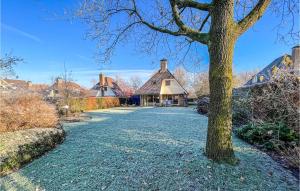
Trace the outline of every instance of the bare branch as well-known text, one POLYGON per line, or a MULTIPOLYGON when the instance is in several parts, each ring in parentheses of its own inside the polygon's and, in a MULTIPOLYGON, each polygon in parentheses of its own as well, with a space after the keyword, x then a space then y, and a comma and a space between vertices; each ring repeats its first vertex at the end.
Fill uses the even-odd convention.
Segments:
POLYGON ((169 0, 172 10, 172 15, 176 24, 180 29, 180 30, 185 31, 189 28, 184 24, 180 18, 180 13, 179 15, 177 4, 176 5, 175 0, 169 0))
POLYGON ((209 39, 209 34, 205 33, 200 33, 200 32, 190 28, 185 25, 180 18, 180 13, 178 12, 178 8, 176 2, 175 4, 175 0, 170 0, 170 3, 172 7, 172 11, 174 20, 179 29, 178 31, 172 31, 165 28, 158 27, 144 20, 141 15, 137 10, 136 3, 135 5, 135 0, 132 0, 133 2, 134 7, 133 12, 139 19, 141 23, 147 26, 151 29, 164 33, 169 34, 175 36, 186 36, 194 40, 204 44, 207 44, 209 39))
POLYGON ((133 4, 134 8, 133 6, 132 13, 135 14, 137 16, 140 22, 141 23, 145 25, 151 29, 160 32, 167 34, 169 34, 175 36, 180 36, 185 35, 185 33, 181 31, 172 31, 168 29, 156 26, 155 25, 150 23, 150 22, 145 21, 139 12, 138 13, 137 7, 135 1, 136 0, 132 0, 133 4))
POLYGON ((197 9, 204 11, 209 11, 209 10, 211 6, 211 4, 204 3, 200 3, 192 0, 175 0, 177 5, 178 5, 179 10, 180 9, 184 7, 196 8, 197 9))
POLYGON ((199 31, 202 31, 210 16, 209 12, 208 14, 203 21, 199 29, 199 31))
POLYGON ((241 34, 244 32, 256 23, 262 16, 269 5, 271 1, 272 0, 259 0, 259 1, 256 5, 249 13, 249 14, 240 21, 238 23, 238 33, 241 34))
POLYGON ((6 54, 2 57, 0 57, 0 78, 10 76, 14 76, 15 74, 14 66, 20 63, 24 62, 24 60, 23 59, 19 57, 13 56, 10 54, 6 54))

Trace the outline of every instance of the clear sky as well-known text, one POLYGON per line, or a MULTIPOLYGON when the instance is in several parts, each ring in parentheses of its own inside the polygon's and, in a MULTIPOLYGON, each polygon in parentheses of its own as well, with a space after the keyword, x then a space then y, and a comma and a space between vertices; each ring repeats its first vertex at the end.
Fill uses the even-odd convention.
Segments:
MULTIPOLYGON (((63 70, 63 64, 65 61, 68 70, 72 71, 73 80, 87 87, 91 87, 91 81, 98 79, 98 74, 101 68, 104 73, 112 76, 119 75, 126 79, 133 75, 139 75, 145 80, 156 70, 158 65, 152 63, 158 63, 162 56, 152 55, 153 56, 144 55, 137 51, 133 44, 124 45, 118 48, 112 58, 111 63, 104 66, 104 67, 95 61, 96 43, 83 37, 88 27, 78 21, 71 22, 63 16, 65 10, 70 10, 77 7, 79 3, 75 0, 1 0, 1 55, 8 53, 24 58, 25 62, 16 67, 16 71, 20 79, 29 80, 35 83, 50 83, 52 77, 62 74, 63 70)), ((291 53, 292 45, 287 45, 276 41, 276 33, 274 28, 279 21, 274 15, 267 13, 255 26, 240 37, 236 45, 234 59, 234 71, 239 72, 256 69, 264 67, 276 58, 286 53, 291 53)), ((202 47, 198 54, 203 58, 203 62, 201 66, 203 70, 207 70, 208 56, 206 48, 202 47)), ((169 60, 169 68, 173 71, 175 61, 169 60)))

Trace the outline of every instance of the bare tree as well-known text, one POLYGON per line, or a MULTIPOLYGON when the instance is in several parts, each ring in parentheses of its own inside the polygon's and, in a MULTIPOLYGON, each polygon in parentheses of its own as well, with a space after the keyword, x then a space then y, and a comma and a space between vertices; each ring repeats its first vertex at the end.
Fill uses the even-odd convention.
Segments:
POLYGON ((65 62, 64 61, 63 68, 63 72, 61 75, 61 76, 55 78, 55 85, 57 85, 53 88, 57 88, 56 89, 62 97, 62 102, 61 104, 65 105, 69 105, 70 101, 70 99, 72 96, 72 89, 71 85, 72 79, 72 72, 67 69, 65 62))
POLYGON ((115 77, 115 81, 118 86, 119 86, 123 93, 125 98, 126 98, 126 103, 127 101, 127 97, 128 99, 131 95, 132 97, 133 91, 133 90, 129 83, 124 79, 121 77, 117 75, 115 77))
POLYGON ((253 71, 248 71, 237 73, 233 75, 233 87, 236 88, 243 86, 248 81, 255 75, 260 71, 258 70, 251 70, 253 71))
POLYGON ((202 73, 198 73, 195 78, 195 82, 193 83, 193 87, 198 98, 199 97, 206 95, 206 96, 209 95, 209 77, 207 72, 200 72, 202 73))
MULTIPOLYGON (((99 40, 99 45, 103 47, 105 58, 109 57, 119 42, 126 42, 130 40, 135 40, 142 50, 152 50, 158 48, 165 50, 170 50, 177 54, 183 51, 184 59, 189 52, 197 49, 200 44, 207 45, 210 59, 209 75, 210 95, 210 105, 206 151, 207 157, 217 161, 223 161, 232 162, 236 161, 233 150, 231 134, 232 124, 232 63, 234 51, 234 47, 238 37, 254 25, 265 13, 271 2, 273 2, 273 8, 277 14, 281 14, 283 19, 290 18, 294 21, 299 12, 298 5, 299 0, 214 0, 210 1, 186 0, 156 0, 152 1, 140 0, 84 0, 78 13, 91 27, 91 32, 88 37, 99 40)), ((285 28, 297 29, 292 23, 285 28)))
POLYGON ((189 83, 188 73, 187 72, 183 66, 180 66, 176 67, 174 72, 174 76, 180 84, 181 85, 186 89, 188 89, 189 83))
POLYGON ((0 67, 1 77, 3 77, 14 76, 15 74, 14 66, 24 61, 23 60, 23 59, 19 57, 13 56, 10 54, 5 54, 4 56, 0 58, 0 67))
POLYGON ((132 76, 129 81, 129 83, 134 92, 138 90, 143 84, 142 80, 139 76, 135 75, 136 76, 132 76))

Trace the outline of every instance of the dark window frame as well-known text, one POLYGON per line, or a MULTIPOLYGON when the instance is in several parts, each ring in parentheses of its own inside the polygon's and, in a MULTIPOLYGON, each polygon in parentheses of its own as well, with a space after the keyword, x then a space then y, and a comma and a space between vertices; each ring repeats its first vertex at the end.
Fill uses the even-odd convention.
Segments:
POLYGON ((171 80, 165 80, 165 86, 170 86, 171 84, 171 80))

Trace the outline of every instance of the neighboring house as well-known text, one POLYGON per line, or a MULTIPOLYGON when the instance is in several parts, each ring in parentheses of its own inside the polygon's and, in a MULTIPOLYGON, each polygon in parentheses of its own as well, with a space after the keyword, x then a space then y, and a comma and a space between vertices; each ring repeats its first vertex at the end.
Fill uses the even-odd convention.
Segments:
POLYGON ((103 76, 105 75, 101 73, 99 75, 99 81, 90 91, 90 97, 124 97, 124 94, 122 90, 116 82, 110 77, 103 76))
POLYGON ((167 68, 168 63, 166 59, 162 59, 160 62, 160 68, 142 87, 135 92, 135 94, 140 96, 140 106, 161 105, 168 105, 187 106, 187 100, 188 92, 184 89, 167 68))
POLYGON ((6 91, 13 90, 13 86, 9 83, 2 79, 0 79, 0 90, 2 91, 6 91))
POLYGON ((84 97, 88 94, 88 90, 82 87, 78 84, 74 82, 68 81, 67 82, 61 78, 59 76, 55 81, 48 89, 48 93, 47 97, 52 98, 61 98, 66 96, 67 95, 71 97, 84 97))
POLYGON ((244 86, 250 86, 258 84, 265 83, 271 80, 278 72, 278 70, 282 70, 294 73, 298 75, 300 74, 299 70, 300 68, 300 47, 299 45, 292 48, 292 55, 290 55, 286 54, 276 59, 266 67, 258 73, 251 78, 244 86))
POLYGON ((45 84, 34 84, 30 81, 19 80, 13 79, 1 79, 0 82, 0 88, 1 90, 14 91, 25 91, 37 93, 44 94, 49 86, 45 84))

